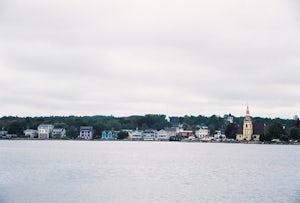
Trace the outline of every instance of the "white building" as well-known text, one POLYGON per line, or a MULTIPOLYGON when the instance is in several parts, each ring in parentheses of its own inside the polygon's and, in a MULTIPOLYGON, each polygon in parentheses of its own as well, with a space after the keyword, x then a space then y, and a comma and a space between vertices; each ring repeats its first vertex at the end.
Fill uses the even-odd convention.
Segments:
POLYGON ((143 138, 143 132, 138 130, 134 130, 136 131, 132 131, 131 134, 131 140, 142 140, 143 138))
POLYGON ((37 138, 38 136, 38 131, 33 129, 27 129, 23 131, 25 132, 24 133, 25 137, 32 138, 37 138))
POLYGON ((217 139, 225 139, 226 138, 225 134, 222 134, 220 130, 216 130, 214 134, 214 138, 217 139))
POLYGON ((201 126, 200 129, 195 131, 195 134, 197 138, 201 138, 208 137, 210 135, 210 131, 208 127, 206 126, 201 126))
POLYGON ((38 126, 38 138, 41 139, 48 139, 52 137, 52 133, 54 126, 49 124, 42 124, 38 126))
POLYGON ((145 130, 144 132, 143 130, 142 137, 143 135, 143 140, 148 141, 152 141, 156 140, 156 135, 157 131, 155 130, 145 130))
POLYGON ((0 131, 0 138, 7 138, 8 134, 8 131, 0 131))
POLYGON ((52 132, 52 138, 57 138, 55 139, 62 138, 66 137, 66 130, 63 128, 54 128, 52 132))
POLYGON ((170 137, 167 131, 165 130, 159 130, 161 131, 157 131, 156 136, 157 138, 156 139, 160 141, 168 141, 170 137))
POLYGON ((93 127, 91 126, 81 126, 80 129, 80 133, 79 138, 82 139, 86 139, 88 140, 93 139, 93 127))

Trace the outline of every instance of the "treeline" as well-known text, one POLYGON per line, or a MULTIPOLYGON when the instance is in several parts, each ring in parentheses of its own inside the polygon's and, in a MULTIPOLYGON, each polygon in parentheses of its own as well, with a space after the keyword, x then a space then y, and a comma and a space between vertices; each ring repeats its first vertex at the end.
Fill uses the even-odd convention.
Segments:
MULTIPOLYGON (((152 129, 159 130, 167 127, 178 126, 178 124, 182 124, 184 129, 194 131, 201 126, 208 126, 212 134, 216 130, 221 130, 230 138, 235 138, 235 135, 238 128, 243 125, 244 117, 235 117, 231 114, 222 116, 213 115, 208 117, 200 115, 196 116, 170 117, 170 122, 168 122, 165 115, 148 114, 143 116, 116 117, 112 116, 62 116, 40 117, 14 117, 12 116, 0 118, 0 128, 7 131, 11 134, 15 134, 19 137, 22 137, 24 129, 37 129, 38 125, 43 124, 53 124, 55 128, 65 128, 67 133, 67 137, 71 139, 77 138, 80 126, 93 126, 96 138, 100 136, 103 130, 112 130, 119 131, 123 129, 152 129), (231 117, 234 122, 230 123, 227 119, 231 117)), ((292 119, 283 119, 277 118, 273 119, 269 118, 253 117, 252 122, 259 122, 269 124, 270 128, 262 137, 262 139, 267 140, 280 138, 287 139, 293 138, 300 139, 300 126, 298 118, 292 119)))

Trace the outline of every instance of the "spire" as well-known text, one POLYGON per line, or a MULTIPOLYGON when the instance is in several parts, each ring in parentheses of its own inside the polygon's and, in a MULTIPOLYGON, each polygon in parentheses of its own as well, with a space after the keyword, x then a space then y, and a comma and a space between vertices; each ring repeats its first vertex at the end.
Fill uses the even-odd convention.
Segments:
POLYGON ((246 115, 250 115, 248 103, 247 106, 246 115))

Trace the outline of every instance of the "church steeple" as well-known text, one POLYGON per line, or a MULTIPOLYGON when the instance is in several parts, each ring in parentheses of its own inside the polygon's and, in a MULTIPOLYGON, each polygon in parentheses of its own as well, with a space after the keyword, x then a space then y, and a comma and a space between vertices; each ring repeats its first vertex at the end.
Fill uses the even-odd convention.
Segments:
POLYGON ((243 141, 247 140, 248 141, 253 140, 258 141, 260 137, 260 135, 254 135, 253 132, 253 125, 252 120, 251 118, 248 104, 247 103, 246 114, 246 115, 244 119, 243 130, 243 134, 238 134, 236 137, 237 140, 243 141))
POLYGON ((247 105, 246 116, 250 116, 249 107, 247 103, 247 105))

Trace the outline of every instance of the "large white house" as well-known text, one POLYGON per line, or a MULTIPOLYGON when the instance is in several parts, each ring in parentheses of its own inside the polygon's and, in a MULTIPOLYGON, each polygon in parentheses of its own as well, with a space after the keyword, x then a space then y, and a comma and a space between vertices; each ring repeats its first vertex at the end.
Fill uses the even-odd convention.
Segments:
POLYGON ((131 134, 131 140, 142 140, 143 138, 143 131, 135 130, 136 131, 132 131, 131 134))
POLYGON ((79 138, 82 139, 86 139, 88 140, 93 139, 93 127, 91 126, 81 126, 80 129, 80 133, 79 138))
POLYGON ((54 126, 49 124, 42 124, 38 126, 38 138, 41 139, 48 139, 52 137, 52 133, 54 126))
POLYGON ((161 131, 157 131, 156 136, 157 138, 156 139, 160 141, 168 141, 170 137, 167 131, 165 130, 159 130, 161 131))
POLYGON ((155 130, 144 130, 142 134, 143 138, 143 140, 148 141, 152 141, 156 140, 156 135, 157 131, 155 130))
POLYGON ((206 126, 201 126, 200 129, 196 130, 195 133, 195 134, 197 138, 201 138, 208 137, 210 135, 210 131, 208 127, 206 126))

